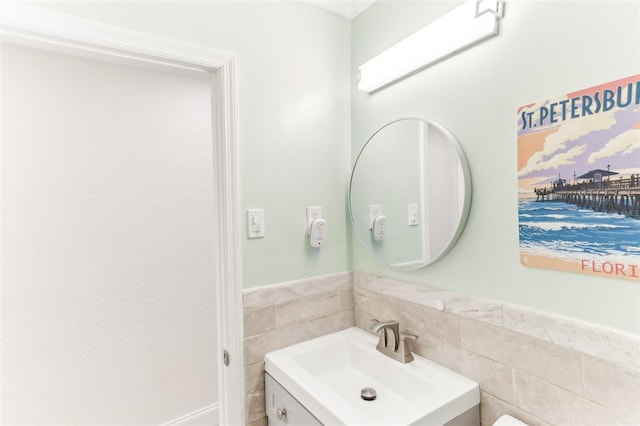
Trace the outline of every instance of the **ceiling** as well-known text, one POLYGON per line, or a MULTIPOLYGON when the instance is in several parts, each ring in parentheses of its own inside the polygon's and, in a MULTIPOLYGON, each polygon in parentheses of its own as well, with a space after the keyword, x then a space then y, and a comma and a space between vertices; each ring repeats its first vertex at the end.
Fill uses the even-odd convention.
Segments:
POLYGON ((347 18, 352 19, 373 3, 376 0, 302 0, 311 4, 339 15, 347 18))

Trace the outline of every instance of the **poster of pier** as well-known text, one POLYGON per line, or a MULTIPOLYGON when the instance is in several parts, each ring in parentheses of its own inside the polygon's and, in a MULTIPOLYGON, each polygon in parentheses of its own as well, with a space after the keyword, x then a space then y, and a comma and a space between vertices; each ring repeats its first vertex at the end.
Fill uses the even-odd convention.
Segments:
POLYGON ((528 266, 635 281, 640 281, 640 74, 560 96, 556 98, 523 106, 518 109, 517 118, 519 246, 521 264, 528 266))

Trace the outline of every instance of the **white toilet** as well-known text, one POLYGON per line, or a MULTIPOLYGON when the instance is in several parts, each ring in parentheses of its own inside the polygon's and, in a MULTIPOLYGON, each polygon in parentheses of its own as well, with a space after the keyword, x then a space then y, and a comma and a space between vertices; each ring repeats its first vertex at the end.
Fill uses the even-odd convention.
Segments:
POLYGON ((515 418, 511 416, 507 415, 503 415, 497 419, 493 426, 527 426, 526 424, 515 418))

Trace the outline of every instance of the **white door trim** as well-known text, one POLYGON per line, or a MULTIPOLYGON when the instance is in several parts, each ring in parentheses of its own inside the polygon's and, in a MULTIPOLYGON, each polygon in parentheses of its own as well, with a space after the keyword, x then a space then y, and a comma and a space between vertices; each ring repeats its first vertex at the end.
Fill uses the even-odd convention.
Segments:
POLYGON ((238 190, 236 151, 234 83, 234 56, 204 47, 188 44, 48 11, 24 4, 4 3, 2 7, 1 34, 2 41, 97 59, 154 66, 168 66, 211 73, 212 78, 212 94, 214 162, 216 186, 214 190, 217 207, 216 264, 216 292, 219 355, 218 362, 219 419, 221 425, 244 425, 242 330, 242 293, 241 289, 238 190), (230 355, 229 367, 223 364, 222 350, 227 350, 230 355))

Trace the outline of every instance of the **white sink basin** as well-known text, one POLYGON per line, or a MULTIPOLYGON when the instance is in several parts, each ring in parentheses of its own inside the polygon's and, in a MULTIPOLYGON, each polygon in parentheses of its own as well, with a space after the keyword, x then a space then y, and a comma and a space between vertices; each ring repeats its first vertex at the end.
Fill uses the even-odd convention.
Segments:
POLYGON ((439 365, 414 354, 414 361, 404 365, 377 351, 377 337, 358 328, 351 328, 269 353, 265 357, 265 370, 286 389, 321 422, 326 425, 443 425, 480 403, 478 384, 439 365), (378 397, 373 401, 366 401, 361 398, 361 390, 365 387, 375 388, 378 397))

